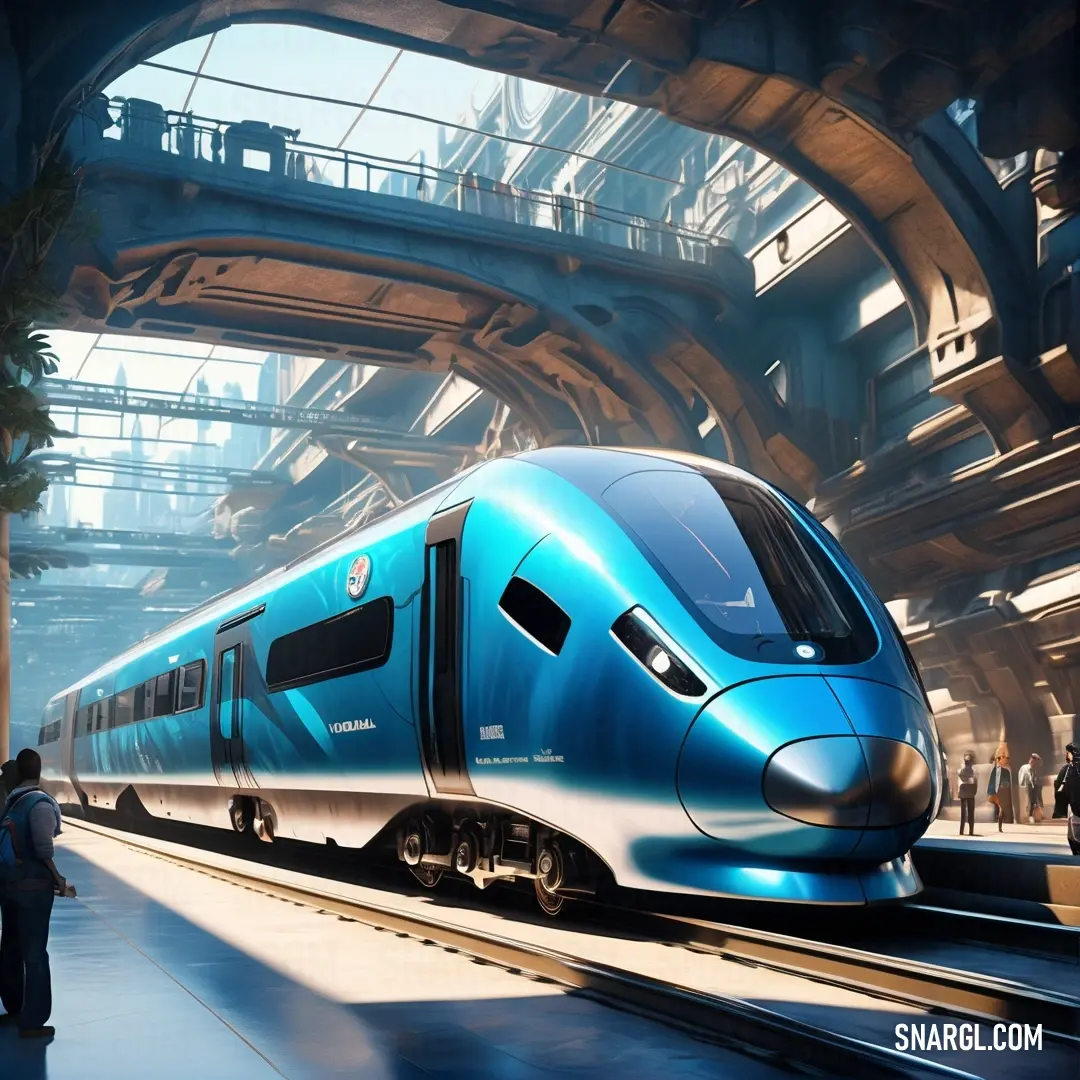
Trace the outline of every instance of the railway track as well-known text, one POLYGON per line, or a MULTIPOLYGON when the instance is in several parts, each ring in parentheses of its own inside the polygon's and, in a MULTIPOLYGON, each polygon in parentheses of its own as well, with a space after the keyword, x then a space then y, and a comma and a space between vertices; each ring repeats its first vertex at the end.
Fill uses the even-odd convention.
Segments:
POLYGON ((1015 916, 952 908, 940 904, 910 903, 896 910, 918 933, 929 930, 949 940, 992 945, 996 948, 1038 954, 1080 965, 1080 927, 1020 918, 1015 916))
MULTIPOLYGON (((984 1023, 1006 1022, 1039 1024, 1055 1038, 1080 1046, 1080 999, 1021 982, 890 955, 887 947, 861 948, 852 945, 861 935, 833 919, 818 918, 813 929, 819 931, 829 922, 832 931, 817 938, 791 935, 775 928, 791 911, 777 918, 774 907, 753 909, 754 925, 578 901, 576 922, 610 927, 617 924, 627 936, 677 946, 821 982, 933 1012, 944 1012, 984 1023)), ((949 943, 976 942, 998 949, 1031 953, 1080 964, 1080 929, 920 904, 889 907, 890 933, 897 939, 930 933, 949 943)), ((291 852, 283 866, 274 847, 256 846, 247 854, 280 868, 322 875, 311 863, 328 861, 322 849, 291 852)), ((228 857, 237 857, 220 842, 211 849, 228 857)), ((1075 982, 1073 969, 1063 970, 1065 985, 1075 982)), ((328 860, 345 868, 350 861, 339 855, 328 860)), ((742 904, 738 913, 742 917, 752 913, 742 904)), ((221 840, 200 834, 200 841, 221 840)))
POLYGON ((197 872, 381 930, 439 946, 506 969, 546 979, 619 1008, 641 1014, 687 1031, 693 1036, 805 1073, 873 1080, 888 1078, 945 1078, 974 1080, 972 1073, 829 1031, 737 998, 707 993, 643 974, 581 958, 535 944, 517 941, 434 918, 428 914, 391 908, 324 889, 273 880, 258 872, 225 867, 198 849, 170 850, 178 845, 115 830, 85 821, 70 821, 75 826, 197 872))
POLYGON ((1004 1022, 1042 1024, 1045 1031, 1080 1048, 1080 998, 1036 988, 1015 981, 962 971, 826 941, 816 941, 766 930, 674 915, 617 910, 620 923, 637 936, 699 950, 935 1011, 942 1011, 987 1023, 1004 1022))

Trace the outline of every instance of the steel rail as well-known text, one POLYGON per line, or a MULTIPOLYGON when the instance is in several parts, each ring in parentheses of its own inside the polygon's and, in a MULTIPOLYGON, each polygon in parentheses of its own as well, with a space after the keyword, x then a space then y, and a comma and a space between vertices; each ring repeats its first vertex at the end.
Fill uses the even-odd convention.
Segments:
POLYGON ((181 846, 118 833, 93 823, 68 818, 72 825, 195 871, 244 887, 384 930, 442 946, 516 972, 527 973, 588 994, 605 1003, 661 1021, 728 1048, 781 1059, 787 1064, 816 1071, 830 1077, 844 1076, 859 1080, 927 1076, 977 1080, 973 1074, 885 1047, 844 1036, 733 997, 702 992, 642 974, 580 958, 551 949, 465 928, 420 914, 390 908, 303 885, 278 882, 261 875, 219 866, 215 861, 164 850, 161 845, 181 846))
POLYGON ((610 909, 624 926, 643 937, 708 952, 863 993, 921 1007, 945 1011, 988 1023, 1005 1022, 1042 1024, 1048 1036, 1080 1047, 1080 1002, 1078 998, 983 974, 963 971, 825 941, 816 941, 770 931, 678 915, 610 909))
POLYGON ((938 933, 949 932, 948 941, 967 940, 991 945, 1001 949, 1041 954, 1080 965, 1080 927, 1052 922, 1043 922, 990 912, 951 908, 941 904, 911 903, 897 910, 907 919, 910 913, 915 916, 913 924, 916 929, 921 929, 920 924, 936 927, 938 933))

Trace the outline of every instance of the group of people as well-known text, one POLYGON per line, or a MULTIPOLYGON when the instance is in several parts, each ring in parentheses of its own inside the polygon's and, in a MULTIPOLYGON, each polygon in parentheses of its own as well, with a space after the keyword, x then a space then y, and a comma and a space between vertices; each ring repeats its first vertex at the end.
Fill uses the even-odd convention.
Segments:
MULTIPOLYGON (((1074 855, 1080 855, 1080 760, 1080 744, 1070 742, 1065 749, 1066 762, 1057 775, 1053 787, 1055 802, 1053 818, 1067 818, 1069 846, 1074 855)), ((1002 832, 1004 824, 1013 824, 1012 776, 1007 748, 1003 743, 995 753, 987 787, 987 800, 994 806, 997 829, 1002 832)), ((1043 819, 1041 756, 1034 752, 1025 764, 1020 767, 1017 779, 1027 820, 1037 823, 1043 819)), ((974 835, 974 805, 978 790, 974 753, 969 751, 957 772, 958 788, 957 795, 961 806, 960 836, 967 825, 968 835, 974 835)))
POLYGON ((17 1025, 20 1038, 52 1037, 55 1029, 47 1024, 52 1010, 51 983, 47 946, 54 896, 75 897, 76 889, 61 876, 54 862, 54 839, 61 831, 61 811, 55 800, 40 788, 41 760, 37 752, 27 747, 0 768, 0 914, 0 1003, 5 1011, 0 1014, 0 1026, 17 1025))

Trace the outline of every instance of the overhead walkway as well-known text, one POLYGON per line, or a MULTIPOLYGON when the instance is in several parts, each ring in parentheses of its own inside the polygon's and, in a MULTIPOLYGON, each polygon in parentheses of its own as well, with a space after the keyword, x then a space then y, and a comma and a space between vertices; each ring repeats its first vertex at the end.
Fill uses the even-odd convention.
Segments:
MULTIPOLYGON (((104 143, 110 155, 144 158, 147 151, 159 150, 180 159, 209 161, 225 170, 263 171, 282 180, 306 182, 317 193, 318 186, 405 198, 495 219, 590 239, 615 246, 704 264, 720 243, 716 237, 671 221, 656 220, 569 194, 530 190, 469 171, 446 170, 417 160, 402 160, 321 145, 301 140, 299 131, 248 120, 237 122, 169 110, 152 101, 111 99, 108 110, 115 126, 104 143)), ((623 168, 614 163, 604 163, 606 168, 623 168)))
POLYGON ((51 406, 75 408, 104 412, 220 422, 252 426, 306 430, 314 435, 348 436, 384 453, 444 457, 448 454, 472 452, 472 448, 446 444, 435 438, 407 432, 381 429, 369 419, 342 412, 211 396, 111 386, 53 378, 42 380, 41 388, 51 406))
POLYGON ((234 546, 231 541, 219 539, 206 535, 197 535, 84 528, 27 527, 16 524, 11 533, 12 557, 24 550, 83 554, 90 565, 165 567, 205 567, 212 563, 229 561, 234 546))
POLYGON ((225 465, 213 465, 182 462, 113 458, 97 458, 50 451, 34 455, 30 461, 48 476, 51 485, 62 484, 84 487, 100 487, 110 490, 160 491, 165 484, 165 493, 181 495, 214 495, 205 488, 226 483, 254 487, 284 484, 288 481, 267 470, 238 469, 225 465), (86 478, 88 474, 98 477, 109 474, 113 479, 111 484, 95 483, 86 478))

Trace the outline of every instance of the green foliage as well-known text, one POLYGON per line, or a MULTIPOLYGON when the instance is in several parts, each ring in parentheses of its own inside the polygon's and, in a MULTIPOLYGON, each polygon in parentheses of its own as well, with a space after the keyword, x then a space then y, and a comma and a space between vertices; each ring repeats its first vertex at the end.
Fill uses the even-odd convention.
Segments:
POLYGON ((60 296, 45 273, 45 262, 57 238, 82 224, 75 217, 79 188, 79 176, 57 152, 55 142, 41 156, 33 183, 0 209, 0 385, 0 513, 26 513, 40 508, 40 498, 47 486, 47 478, 26 459, 33 451, 53 446, 53 439, 61 434, 49 417, 47 404, 31 389, 43 378, 57 371, 57 360, 44 333, 37 329, 41 322, 61 314, 60 296))
POLYGON ((25 549, 13 547, 10 556, 10 574, 12 579, 40 578, 43 572, 50 569, 66 569, 78 567, 85 567, 89 565, 89 557, 83 553, 67 552, 49 548, 25 549))

